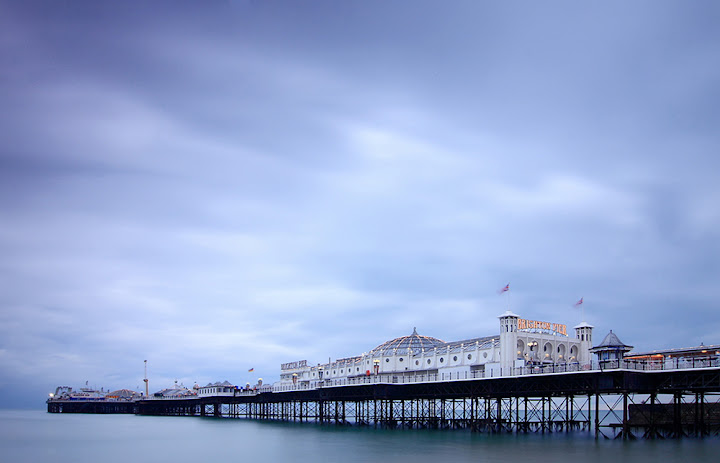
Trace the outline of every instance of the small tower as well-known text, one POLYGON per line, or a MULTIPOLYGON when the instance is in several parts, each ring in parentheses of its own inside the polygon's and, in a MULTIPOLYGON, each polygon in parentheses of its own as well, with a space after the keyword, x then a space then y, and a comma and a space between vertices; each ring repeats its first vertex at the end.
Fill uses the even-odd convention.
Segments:
POLYGON ((610 331, 599 345, 591 348, 590 352, 596 354, 600 365, 612 365, 619 366, 619 362, 623 357, 625 353, 632 350, 633 346, 626 345, 620 341, 616 334, 611 329, 610 331))
POLYGON ((149 396, 149 381, 147 375, 147 360, 144 360, 145 372, 144 378, 143 380, 145 384, 145 398, 148 398, 149 396))
POLYGON ((512 375, 513 368, 516 360, 518 323, 519 316, 513 313, 508 310, 498 317, 500 321, 500 366, 502 370, 502 375, 507 376, 512 375))
POLYGON ((580 349, 579 349, 576 361, 582 364, 589 363, 591 359, 589 350, 592 346, 592 333, 594 326, 591 325, 584 321, 575 327, 576 337, 580 342, 580 349))

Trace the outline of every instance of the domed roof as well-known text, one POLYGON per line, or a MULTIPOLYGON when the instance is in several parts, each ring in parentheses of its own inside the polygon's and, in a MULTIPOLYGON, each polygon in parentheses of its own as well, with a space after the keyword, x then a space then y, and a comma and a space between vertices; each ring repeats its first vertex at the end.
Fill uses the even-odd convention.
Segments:
POLYGON ((610 331, 599 345, 592 348, 591 351, 600 350, 623 350, 626 352, 631 350, 634 346, 625 345, 617 336, 611 329, 610 331))
POLYGON ((446 343, 439 339, 431 337, 419 335, 414 327, 413 333, 411 335, 399 337, 384 343, 371 350, 368 354, 375 355, 390 355, 395 353, 414 354, 421 352, 423 350, 429 350, 446 343))

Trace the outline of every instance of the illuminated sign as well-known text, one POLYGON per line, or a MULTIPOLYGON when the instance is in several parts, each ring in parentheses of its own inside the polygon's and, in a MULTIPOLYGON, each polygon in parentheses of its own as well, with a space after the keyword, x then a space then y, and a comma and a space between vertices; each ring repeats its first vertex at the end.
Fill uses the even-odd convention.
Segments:
POLYGON ((518 330, 533 330, 545 332, 552 334, 557 334, 567 336, 567 325, 562 324, 540 321, 522 319, 518 319, 518 330))
POLYGON ((281 364, 281 370, 286 370, 302 368, 307 366, 307 360, 300 360, 302 361, 298 361, 281 364))

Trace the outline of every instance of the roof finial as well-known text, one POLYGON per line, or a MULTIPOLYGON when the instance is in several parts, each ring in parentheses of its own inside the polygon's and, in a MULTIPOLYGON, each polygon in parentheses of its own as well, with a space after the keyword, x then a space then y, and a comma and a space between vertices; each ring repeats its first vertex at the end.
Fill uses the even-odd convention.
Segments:
POLYGON ((413 330, 412 336, 413 335, 417 336, 418 334, 416 330, 416 327, 414 327, 413 330))

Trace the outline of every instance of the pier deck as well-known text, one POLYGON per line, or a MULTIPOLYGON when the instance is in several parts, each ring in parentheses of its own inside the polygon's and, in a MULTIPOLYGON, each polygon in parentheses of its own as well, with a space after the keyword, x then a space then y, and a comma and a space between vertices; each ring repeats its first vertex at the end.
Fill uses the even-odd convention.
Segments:
POLYGON ((551 432, 581 430, 594 433, 596 437, 614 438, 703 436, 720 434, 720 422, 714 418, 720 398, 720 367, 656 371, 623 370, 591 371, 403 384, 383 383, 336 386, 305 390, 166 400, 145 400, 137 402, 137 414, 144 415, 204 416, 379 426, 391 428, 462 428, 490 432, 551 432))

